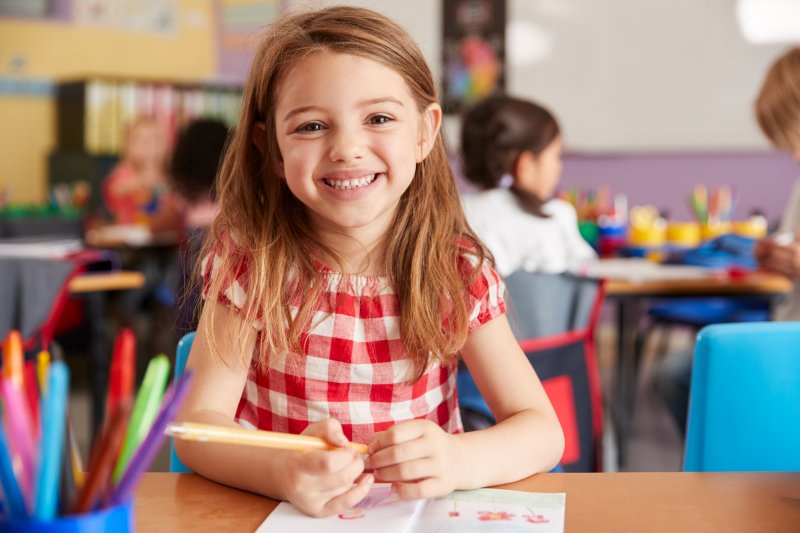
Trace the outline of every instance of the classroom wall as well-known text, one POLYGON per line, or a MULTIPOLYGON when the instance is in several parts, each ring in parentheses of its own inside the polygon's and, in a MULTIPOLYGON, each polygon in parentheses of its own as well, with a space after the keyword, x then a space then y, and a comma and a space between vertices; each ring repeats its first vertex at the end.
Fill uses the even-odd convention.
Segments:
MULTIPOLYGON (((571 0, 567 2, 508 0, 509 20, 515 29, 532 23, 550 37, 553 58, 527 64, 510 53, 508 79, 511 93, 541 100, 552 107, 560 119, 567 146, 563 187, 609 188, 630 193, 632 203, 652 203, 677 215, 685 213, 685 197, 697 182, 714 187, 726 183, 738 189, 742 197, 739 215, 758 206, 773 220, 781 214, 784 193, 800 169, 782 155, 772 152, 753 122, 751 102, 763 72, 783 46, 754 46, 743 43, 733 18, 734 4, 728 0, 648 0, 647 9, 637 0, 571 0)), ((174 35, 158 35, 83 27, 63 23, 0 19, 0 68, 0 80, 8 76, 10 60, 19 54, 27 59, 21 77, 45 81, 94 73, 174 79, 206 79, 221 75, 243 79, 247 60, 238 55, 235 66, 217 64, 217 53, 230 62, 234 61, 219 48, 220 0, 177 0, 178 22, 174 35)), ((53 104, 49 96, 0 93, 0 180, 11 183, 19 201, 37 201, 43 197, 46 185, 46 156, 55 144, 53 104)), ((406 27, 421 48, 437 78, 441 71, 441 2, 434 0, 280 0, 280 9, 303 9, 345 3, 378 9, 406 27)), ((445 118, 445 138, 455 152, 461 123, 456 115, 445 118)), ((60 6, 70 5, 70 0, 56 0, 60 6)), ((261 31, 253 30, 253 43, 261 31)))
POLYGON ((214 6, 212 0, 176 0, 177 22, 174 32, 156 34, 139 31, 83 26, 67 22, 0 18, 0 77, 4 81, 20 80, 16 89, 8 82, 0 93, 0 184, 11 187, 14 200, 20 202, 38 202, 44 200, 47 184, 46 163, 48 155, 55 145, 55 108, 51 93, 42 93, 42 86, 52 88, 52 84, 62 79, 73 79, 91 75, 127 76, 169 80, 208 80, 216 75, 215 33, 213 12, 214 6), (35 91, 29 90, 32 83, 38 83, 35 91))

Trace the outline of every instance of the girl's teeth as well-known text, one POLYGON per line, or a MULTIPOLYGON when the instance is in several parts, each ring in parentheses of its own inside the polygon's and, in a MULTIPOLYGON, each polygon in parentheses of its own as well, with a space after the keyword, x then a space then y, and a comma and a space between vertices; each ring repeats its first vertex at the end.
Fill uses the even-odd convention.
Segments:
POLYGON ((361 178, 348 180, 324 180, 328 185, 336 189, 350 189, 364 187, 368 185, 375 179, 375 175, 369 175, 361 178))

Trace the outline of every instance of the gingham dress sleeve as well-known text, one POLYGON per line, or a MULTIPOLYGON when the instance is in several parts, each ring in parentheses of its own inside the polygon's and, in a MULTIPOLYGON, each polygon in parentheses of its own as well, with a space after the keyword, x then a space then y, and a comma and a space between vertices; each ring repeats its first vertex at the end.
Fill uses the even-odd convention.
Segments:
POLYGON ((244 257, 236 258, 226 261, 219 254, 217 249, 214 249, 203 258, 201 263, 202 285, 202 297, 206 300, 211 297, 212 283, 219 275, 225 277, 216 297, 217 301, 238 310, 242 310, 247 302, 247 279, 248 263, 244 257))
POLYGON ((470 333, 479 327, 506 312, 506 306, 504 298, 505 292, 505 285, 498 273, 485 261, 481 266, 480 271, 468 289, 469 327, 470 333))

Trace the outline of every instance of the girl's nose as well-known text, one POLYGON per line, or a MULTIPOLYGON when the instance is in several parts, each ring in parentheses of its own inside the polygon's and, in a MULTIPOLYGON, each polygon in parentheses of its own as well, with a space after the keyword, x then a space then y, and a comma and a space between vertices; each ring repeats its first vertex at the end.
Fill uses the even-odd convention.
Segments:
POLYGON ((347 162, 360 159, 364 155, 365 147, 363 138, 358 132, 351 128, 338 128, 331 137, 330 156, 331 160, 335 162, 347 162))

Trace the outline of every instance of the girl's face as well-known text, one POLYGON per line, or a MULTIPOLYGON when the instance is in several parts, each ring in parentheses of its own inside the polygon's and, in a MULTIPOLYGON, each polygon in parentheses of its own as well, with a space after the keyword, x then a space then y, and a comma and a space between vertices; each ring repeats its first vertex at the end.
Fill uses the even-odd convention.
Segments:
POLYGON ((159 124, 147 121, 138 123, 131 127, 128 136, 126 150, 126 156, 134 165, 141 166, 156 166, 162 164, 166 156, 165 137, 159 124))
POLYGON ((560 137, 556 137, 537 157, 530 152, 524 152, 520 157, 516 179, 516 186, 534 194, 543 201, 550 199, 553 195, 560 179, 563 167, 562 158, 562 143, 560 137))
POLYGON ((321 51, 301 60, 287 72, 279 85, 275 111, 276 134, 281 158, 279 171, 291 191, 308 209, 317 229, 355 236, 380 237, 389 229, 400 199, 414 177, 416 165, 426 157, 433 146, 441 120, 441 109, 433 103, 421 114, 404 80, 397 72, 377 62, 353 55, 321 51))

